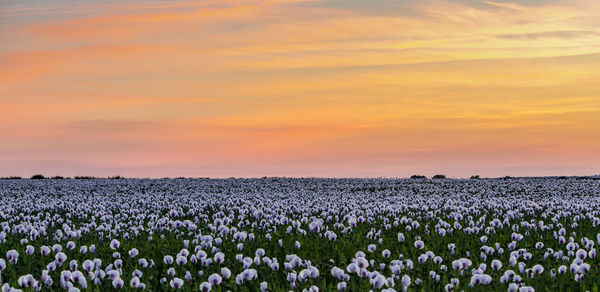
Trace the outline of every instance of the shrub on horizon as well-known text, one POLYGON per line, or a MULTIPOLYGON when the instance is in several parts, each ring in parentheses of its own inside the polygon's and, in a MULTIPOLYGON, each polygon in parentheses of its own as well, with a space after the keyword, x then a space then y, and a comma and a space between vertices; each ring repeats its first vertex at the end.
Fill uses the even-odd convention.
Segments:
POLYGON ((97 177, 89 176, 75 176, 74 179, 97 179, 97 177))

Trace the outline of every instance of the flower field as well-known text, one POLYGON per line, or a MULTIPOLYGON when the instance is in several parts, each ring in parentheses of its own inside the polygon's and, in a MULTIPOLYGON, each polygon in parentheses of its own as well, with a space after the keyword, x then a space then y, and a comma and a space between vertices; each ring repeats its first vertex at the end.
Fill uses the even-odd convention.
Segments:
POLYGON ((0 280, 3 291, 46 291, 55 290, 82 291, 133 290, 164 291, 461 291, 600 291, 600 261, 597 257, 597 247, 600 243, 600 181, 574 178, 488 179, 459 180, 453 179, 310 179, 263 178, 259 179, 171 179, 0 180, 0 280))

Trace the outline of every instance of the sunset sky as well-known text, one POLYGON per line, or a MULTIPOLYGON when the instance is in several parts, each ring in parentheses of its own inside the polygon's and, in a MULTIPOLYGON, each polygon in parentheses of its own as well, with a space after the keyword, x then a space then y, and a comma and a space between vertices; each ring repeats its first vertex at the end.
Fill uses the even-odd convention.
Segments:
POLYGON ((400 177, 441 173, 454 177, 482 176, 583 175, 600 173, 600 0, 455 1, 303 0, 106 1, 0 0, 0 176, 41 174, 70 176, 79 175, 146 177, 180 176, 219 177, 301 176, 349 177, 400 177))

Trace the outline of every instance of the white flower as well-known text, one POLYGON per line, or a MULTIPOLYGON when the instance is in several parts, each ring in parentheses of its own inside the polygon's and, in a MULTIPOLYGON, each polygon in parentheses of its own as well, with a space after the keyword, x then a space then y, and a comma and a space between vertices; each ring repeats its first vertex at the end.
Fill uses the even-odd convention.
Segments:
POLYGON ((25 288, 32 287, 36 281, 32 275, 28 274, 18 278, 18 285, 25 288))
POLYGON ((403 242, 405 241, 405 237, 404 237, 403 233, 398 233, 397 236, 399 242, 403 242))
POLYGON ((376 249, 376 245, 374 244, 369 244, 368 247, 368 251, 370 252, 374 252, 376 249))
POLYGON ((380 274, 377 275, 369 281, 373 287, 377 289, 381 289, 385 283, 386 282, 386 278, 380 274))
POLYGON ((14 249, 6 252, 6 259, 13 265, 17 263, 19 257, 19 253, 15 250, 14 249))
POLYGON ((52 261, 54 262, 50 262, 46 267, 47 270, 51 272, 55 271, 56 269, 56 262, 52 261))
POLYGON ((57 253, 61 251, 62 251, 62 246, 59 244, 54 244, 52 247, 52 251, 55 253, 57 253))
POLYGON ((173 277, 175 274, 175 269, 172 267, 167 270, 167 274, 171 277, 173 277))
POLYGON ((211 291, 212 289, 212 288, 211 284, 207 282, 202 282, 204 283, 201 283, 199 287, 200 291, 205 292, 211 291))
POLYGON ((344 274, 345 274, 343 270, 337 267, 333 267, 331 270, 331 273, 333 277, 340 281, 344 279, 344 274))
POLYGON ((221 268, 221 276, 225 279, 229 279, 231 277, 231 273, 230 269, 226 268, 228 267, 225 267, 221 268))
POLYGON ((47 246, 42 246, 40 249, 40 251, 43 256, 47 256, 51 251, 49 247, 47 246))
POLYGON ((246 280, 253 280, 257 278, 257 271, 254 269, 247 269, 243 271, 242 270, 242 275, 245 281, 246 280))
POLYGON ((491 283, 492 279, 492 277, 486 274, 473 274, 471 278, 471 284, 473 285, 480 284, 487 285, 491 283))
POLYGON ((208 278, 208 282, 212 285, 210 286, 215 286, 220 285, 222 281, 222 277, 218 274, 216 273, 212 273, 208 278))
POLYGON ((55 256, 56 261, 60 264, 61 264, 66 261, 67 257, 63 252, 58 252, 55 256))
POLYGON ((425 246, 424 242, 421 240, 416 240, 414 243, 415 248, 419 249, 423 249, 425 246))
POLYGON ((411 282, 411 278, 407 275, 404 275, 401 280, 401 285, 406 289, 409 285, 410 287, 411 282))
POLYGON ((587 251, 583 249, 579 249, 578 251, 577 249, 576 256, 577 258, 582 260, 586 259, 588 255, 587 251))
POLYGON ((135 258, 139 253, 139 251, 135 248, 131 248, 133 249, 130 249, 128 253, 131 258, 135 258))
POLYGON ((117 270, 108 270, 106 274, 108 275, 109 279, 114 280, 120 277, 120 272, 117 270))
POLYGON ((184 281, 182 279, 178 278, 173 278, 169 283, 171 287, 177 289, 182 287, 184 283, 184 281))
POLYGON ((438 230, 438 232, 439 236, 444 237, 446 234, 446 230, 442 228, 438 230))
POLYGON ((75 271, 71 273, 71 280, 75 283, 77 283, 85 289, 87 286, 86 279, 84 275, 79 271, 75 271))
POLYGON ((382 252, 382 257, 387 259, 388 258, 390 257, 391 253, 388 249, 384 249, 382 252))
POLYGON ((120 245, 120 243, 117 239, 113 239, 110 243, 110 248, 114 250, 118 249, 120 245))
POLYGON ((118 277, 112 280, 112 285, 115 289, 119 289, 123 287, 124 283, 124 281, 120 278, 118 277))
POLYGON ((268 291, 268 283, 266 282, 261 282, 259 288, 261 292, 265 292, 268 291))
POLYGON ((178 256, 177 255, 176 263, 181 266, 181 265, 185 265, 187 262, 187 258, 184 256, 180 256, 182 255, 178 256))
POLYGON ((225 259, 225 255, 221 252, 217 252, 214 257, 214 259, 215 263, 219 264, 223 263, 225 259))
POLYGON ((452 262, 452 266, 454 270, 458 271, 462 269, 463 268, 462 263, 460 260, 455 260, 452 262))
POLYGON ((134 288, 138 288, 140 285, 140 279, 136 276, 134 277, 130 280, 130 287, 134 288))
POLYGON ((492 259, 491 266, 493 270, 498 270, 502 268, 502 263, 498 260, 494 259, 493 261, 492 259))
POLYGON ((77 260, 71 260, 69 263, 69 268, 73 271, 77 270, 78 264, 77 260))
POLYGON ((138 265, 142 268, 144 268, 148 267, 148 263, 146 259, 144 258, 142 258, 138 260, 138 265))

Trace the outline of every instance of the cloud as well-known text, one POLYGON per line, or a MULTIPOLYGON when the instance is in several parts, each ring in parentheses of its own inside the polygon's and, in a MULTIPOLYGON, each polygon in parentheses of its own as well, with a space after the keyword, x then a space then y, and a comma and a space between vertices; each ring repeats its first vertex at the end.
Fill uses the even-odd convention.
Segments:
POLYGON ((156 121, 132 121, 110 120, 103 120, 98 119, 94 120, 80 120, 67 122, 65 126, 68 131, 72 131, 79 134, 93 135, 111 133, 128 133, 130 134, 145 129, 155 129, 162 124, 156 121))
POLYGON ((569 39, 576 39, 581 38, 596 37, 600 36, 600 32, 588 31, 545 31, 541 32, 524 33, 510 34, 505 34, 495 35, 499 38, 510 39, 534 40, 546 38, 569 39))
POLYGON ((488 1, 484 1, 486 4, 497 7, 502 8, 513 10, 522 10, 523 8, 523 7, 515 3, 509 2, 500 2, 488 1))

